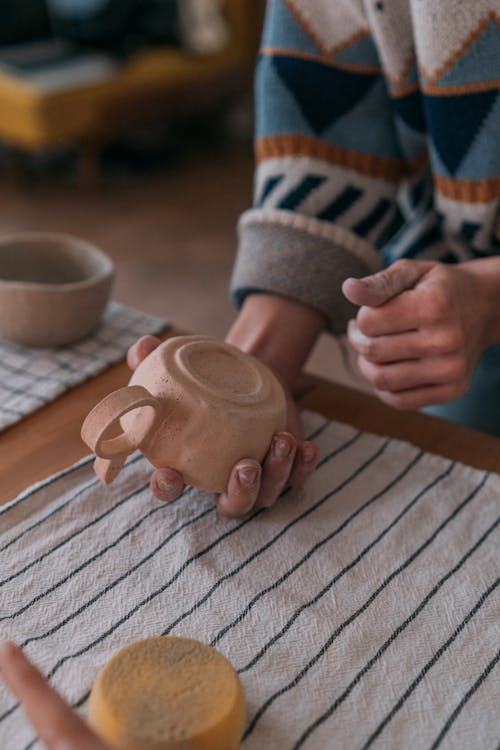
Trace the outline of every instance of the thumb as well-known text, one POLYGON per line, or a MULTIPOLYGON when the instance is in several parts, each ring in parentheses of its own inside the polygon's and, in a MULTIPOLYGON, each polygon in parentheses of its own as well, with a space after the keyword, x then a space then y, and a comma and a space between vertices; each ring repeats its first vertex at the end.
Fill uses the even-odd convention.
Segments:
POLYGON ((64 747, 68 750, 112 750, 108 745, 100 741, 84 721, 61 697, 48 683, 39 670, 26 658, 21 649, 10 642, 0 644, 0 668, 2 676, 9 689, 20 702, 38 736, 48 750, 60 750, 64 747))
POLYGON ((355 305, 364 306, 380 306, 404 291, 412 289, 417 283, 435 264, 431 261, 422 261, 400 260, 382 271, 360 279, 350 278, 346 279, 341 287, 346 298, 355 305))

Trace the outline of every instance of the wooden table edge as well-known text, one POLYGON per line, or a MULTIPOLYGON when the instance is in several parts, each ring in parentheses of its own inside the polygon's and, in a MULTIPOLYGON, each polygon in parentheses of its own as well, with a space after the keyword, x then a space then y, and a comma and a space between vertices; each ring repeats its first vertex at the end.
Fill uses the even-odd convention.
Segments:
MULTIPOLYGON (((122 361, 63 394, 51 403, 26 417, 22 421, 0 433, 0 505, 13 499, 29 486, 66 468, 90 453, 80 437, 80 427, 89 410, 110 392, 126 384, 131 376, 126 364, 122 361)), ((426 451, 481 469, 500 472, 500 439, 495 437, 419 413, 400 412, 387 406, 371 395, 306 373, 302 377, 296 393, 300 406, 320 413, 329 419, 350 424, 360 430, 407 441, 426 451)), ((176 328, 169 328, 159 337, 165 339, 180 333, 176 328)))

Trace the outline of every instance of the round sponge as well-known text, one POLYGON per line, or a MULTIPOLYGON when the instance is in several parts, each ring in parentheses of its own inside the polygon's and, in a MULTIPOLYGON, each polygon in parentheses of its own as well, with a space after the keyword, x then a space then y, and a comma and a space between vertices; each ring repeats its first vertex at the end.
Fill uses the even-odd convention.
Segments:
POLYGON ((130 645, 117 653, 98 674, 92 689, 89 705, 89 723, 116 750, 237 750, 242 737, 245 723, 245 703, 243 691, 238 675, 228 660, 212 647, 191 639, 175 637, 153 637, 130 645))

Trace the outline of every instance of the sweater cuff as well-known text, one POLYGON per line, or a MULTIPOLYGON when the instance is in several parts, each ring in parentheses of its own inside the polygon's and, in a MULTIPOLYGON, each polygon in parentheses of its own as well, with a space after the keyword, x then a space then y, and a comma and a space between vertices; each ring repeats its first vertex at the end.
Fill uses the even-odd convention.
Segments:
POLYGON ((349 277, 362 277, 380 270, 382 265, 380 256, 372 245, 345 228, 310 217, 284 210, 252 209, 242 215, 238 224, 239 246, 231 284, 231 292, 236 306, 240 307, 248 294, 259 292, 270 293, 287 297, 311 307, 322 313, 327 319, 329 330, 334 333, 344 333, 348 319, 355 317, 357 308, 347 301, 341 290, 342 282, 349 277))

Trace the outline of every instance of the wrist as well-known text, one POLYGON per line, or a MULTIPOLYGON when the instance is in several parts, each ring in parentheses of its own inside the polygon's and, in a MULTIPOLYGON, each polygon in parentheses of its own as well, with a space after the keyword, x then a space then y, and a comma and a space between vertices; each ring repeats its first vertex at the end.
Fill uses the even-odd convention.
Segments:
POLYGON ((500 342, 500 309, 498 302, 500 295, 500 257, 492 257, 465 262, 459 266, 468 273, 475 283, 476 314, 480 315, 484 337, 484 349, 500 342))
POLYGON ((258 294, 248 295, 239 314, 227 335, 226 341, 255 356, 271 368, 286 387, 293 388, 305 362, 319 335, 326 325, 326 321, 322 314, 312 308, 276 295, 258 294))

